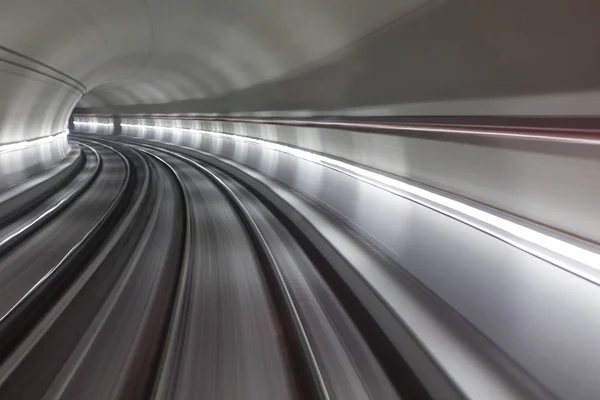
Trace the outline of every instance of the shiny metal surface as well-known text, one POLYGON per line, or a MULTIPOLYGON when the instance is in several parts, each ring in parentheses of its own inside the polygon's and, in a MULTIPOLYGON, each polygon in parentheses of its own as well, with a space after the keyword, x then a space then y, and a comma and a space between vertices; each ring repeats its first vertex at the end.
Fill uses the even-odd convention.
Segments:
MULTIPOLYGON (((337 129, 327 127, 327 121, 305 122, 304 126, 188 118, 130 118, 120 120, 121 134, 195 147, 248 164, 294 187, 310 185, 318 188, 322 183, 321 173, 305 163, 298 164, 293 153, 296 149, 345 161, 413 183, 454 195, 554 230, 596 243, 600 242, 600 229, 596 223, 598 188, 600 147, 595 143, 599 131, 593 128, 576 130, 536 127, 527 128, 472 126, 458 128, 447 124, 425 125, 419 132, 402 130, 403 124, 386 123, 381 125, 398 127, 394 131, 376 130, 360 131, 361 123, 345 121, 353 127, 343 131, 340 123, 332 122, 337 129), (315 170, 307 183, 303 168, 315 170), (512 131, 512 137, 502 134, 512 131)), ((313 188, 306 187, 306 191, 311 192, 313 188)))
MULTIPOLYGON (((341 254, 348 254, 348 259, 385 301, 410 327, 452 377, 460 383, 471 398, 479 398, 485 388, 505 373, 496 370, 498 364, 540 397, 555 396, 561 398, 588 397, 599 391, 594 383, 593 372, 573 372, 558 364, 547 364, 546 359, 559 359, 572 365, 593 365, 597 356, 590 346, 558 347, 559 338, 570 337, 578 343, 592 343, 597 324, 594 311, 587 305, 595 298, 596 284, 584 279, 483 232, 416 203, 330 168, 282 153, 269 156, 265 147, 248 145, 245 151, 238 151, 231 142, 216 137, 200 140, 202 152, 175 146, 168 147, 214 163, 233 172, 240 168, 270 186, 281 184, 283 194, 291 187, 326 209, 344 226, 352 230, 392 260, 395 266, 391 271, 371 269, 370 262, 342 241, 341 254), (429 293, 440 300, 458 314, 457 319, 441 323, 438 316, 428 321, 422 308, 408 309, 405 290, 390 286, 388 282, 400 279, 400 270, 426 287, 429 293), (449 347, 447 334, 457 340, 449 347), (461 320, 469 321, 468 327, 461 327, 461 320), (277 160, 277 164, 264 162, 269 159, 277 160), (572 291, 587 294, 576 297, 572 291)), ((527 398, 534 395, 517 394, 510 385, 494 386, 500 398, 527 398)), ((327 232, 322 218, 312 222, 318 231, 327 232)), ((304 207, 294 199, 294 214, 304 207)), ((325 240, 334 242, 339 233, 333 233, 325 240)), ((390 328, 389 335, 399 334, 398 328, 390 328)), ((440 304, 433 306, 434 314, 439 311, 440 304)))
POLYGON ((283 351, 285 332, 278 323, 275 308, 261 272, 261 267, 238 216, 219 189, 199 171, 171 158, 164 158, 179 173, 189 200, 190 226, 189 250, 185 274, 180 282, 183 298, 170 335, 172 350, 166 357, 175 359, 161 373, 161 384, 165 381, 169 388, 156 393, 157 398, 193 398, 197 396, 208 398, 239 398, 247 396, 251 398, 294 398, 294 379, 283 351))
POLYGON ((4 0, 0 7, 0 398, 13 399, 340 399, 600 399, 598 289, 600 282, 599 173, 600 3, 595 0, 373 0, 305 0, 296 2, 221 0, 4 0))
MULTIPOLYGON (((322 399, 347 398, 356 399, 398 398, 391 384, 348 316, 312 263, 292 236, 270 211, 254 196, 231 178, 203 166, 192 159, 172 153, 176 157, 211 177, 226 193, 242 210, 247 225, 258 237, 268 259, 262 259, 262 268, 271 269, 284 298, 280 300, 285 304, 292 323, 287 326, 294 326, 300 335, 294 342, 300 344, 299 350, 306 352, 306 366, 311 370, 315 397, 322 399)), ((201 179, 194 179, 195 185, 201 179)))
POLYGON ((43 175, 44 172, 53 167, 57 167, 62 160, 69 154, 70 150, 66 133, 65 131, 60 134, 48 137, 44 137, 25 142, 21 141, 0 145, 0 192, 17 185, 28 179, 32 178, 38 174, 43 175))
POLYGON ((9 237, 20 223, 33 231, 0 256, 0 276, 5 281, 0 300, 5 316, 0 319, 0 398, 46 399, 113 398, 208 398, 397 399, 411 393, 382 362, 349 314, 348 310, 316 268, 314 262, 284 224, 251 193, 229 177, 172 152, 108 141, 101 137, 81 137, 87 163, 66 187, 58 186, 52 196, 3 229, 9 237), (78 246, 82 249, 76 271, 66 274, 67 264, 61 265, 78 246), (46 222, 39 219, 60 198, 75 197, 64 207, 50 213, 46 222), (294 311, 280 302, 278 285, 283 285, 294 311), (312 360, 307 364, 302 361, 302 340, 310 349, 312 360), (102 238, 92 242, 84 239, 104 228, 102 238), (277 268, 279 283, 274 282, 271 268, 277 268), (103 228, 98 228, 98 219, 111 222, 103 228), (18 313, 24 307, 34 312, 18 313), (316 370, 319 384, 313 386, 316 370), (27 384, 34 375, 36 385, 27 384))
MULTIPOLYGON (((600 326, 593 311, 597 285, 519 248, 435 210, 335 168, 283 153, 268 155, 266 147, 246 144, 244 151, 216 135, 196 142, 202 150, 131 138, 87 135, 75 136, 99 153, 103 165, 94 181, 69 205, 0 258, 0 275, 5 281, 1 304, 7 312, 87 233, 124 186, 124 159, 129 164, 131 189, 119 218, 111 218, 101 241, 84 249, 85 257, 65 282, 42 289, 52 295, 43 312, 35 311, 25 325, 11 325, 0 319, 1 362, 0 367, 0 397, 47 398, 137 398, 234 398, 251 397, 355 399, 432 398, 472 399, 587 398, 599 392, 593 372, 580 366, 593 365, 597 354, 590 346, 559 346, 565 336, 577 344, 592 343, 600 326), (550 357, 574 367, 544 362, 550 357), (36 385, 25 384, 35 374, 36 385)), ((64 196, 89 179, 95 164, 90 164, 55 196, 64 196)), ((54 202, 51 198, 18 219, 23 223, 33 220, 54 202)))

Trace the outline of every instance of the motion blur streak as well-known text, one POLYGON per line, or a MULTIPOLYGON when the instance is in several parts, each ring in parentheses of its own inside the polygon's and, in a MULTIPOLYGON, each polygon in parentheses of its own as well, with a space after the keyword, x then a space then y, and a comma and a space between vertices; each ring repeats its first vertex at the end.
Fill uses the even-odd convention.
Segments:
MULTIPOLYGON (((51 183, 36 191, 11 189, 3 202, 16 201, 15 217, 3 223, 0 233, 0 312, 0 397, 5 398, 159 398, 228 397, 344 399, 445 398, 479 398, 489 391, 514 400, 550 396, 557 392, 595 391, 593 385, 555 387, 547 378, 564 373, 559 369, 548 370, 538 357, 552 350, 552 342, 522 336, 531 353, 522 353, 507 331, 493 327, 495 323, 457 298, 452 276, 442 280, 434 276, 449 264, 459 281, 471 277, 487 287, 483 277, 498 267, 470 268, 493 254, 505 274, 544 274, 548 282, 561 281, 565 288, 530 297, 547 305, 531 304, 531 310, 551 307, 557 314, 564 311, 555 301, 563 298, 565 310, 577 307, 577 299, 565 297, 570 290, 593 293, 585 281, 564 277, 544 259, 554 262, 553 254, 594 267, 594 260, 583 259, 588 250, 456 197, 339 159, 268 140, 204 130, 122 123, 123 136, 71 134, 72 169, 66 175, 58 165, 44 174, 51 183), (379 202, 399 204, 382 212, 407 209, 426 231, 424 236, 437 243, 445 235, 472 238, 468 241, 454 241, 455 257, 413 243, 395 256, 384 245, 351 226, 328 207, 354 200, 338 194, 323 203, 286 190, 278 184, 206 149, 247 158, 259 151, 265 172, 273 166, 263 160, 278 159, 281 168, 289 162, 305 174, 337 174, 338 192, 348 185, 362 185, 360 191, 379 202), (142 138, 154 138, 153 133, 179 144, 196 143, 185 148, 142 138), (425 332, 427 321, 438 321, 435 331, 425 332), (35 370, 38 385, 25 385, 35 370), (245 157, 230 145, 246 147, 245 157), (515 267, 500 262, 510 255, 515 267), (378 198, 388 192, 398 200, 378 198), (429 264, 414 268, 429 257, 429 264), (409 296, 399 304, 398 296, 409 296)), ((570 322, 584 341, 594 332, 598 317, 586 312, 570 322)), ((466 299, 491 302, 499 314, 514 306, 513 298, 483 297, 475 292, 466 299)), ((587 362, 593 351, 560 354, 572 362, 587 362)), ((75 128, 108 129, 107 124, 88 122, 75 128)), ((403 226, 378 223, 394 235, 403 226)), ((554 326, 557 338, 566 327, 554 326)), ((514 285, 513 295, 526 294, 514 285)), ((536 321, 521 321, 524 327, 536 321)))
MULTIPOLYGON (((253 144, 278 151, 291 154, 302 159, 337 169, 354 177, 420 203, 487 232, 499 238, 581 276, 600 284, 600 276, 596 273, 590 273, 587 268, 581 268, 580 264, 595 270, 600 269, 600 254, 586 249, 502 217, 488 212, 484 210, 397 179, 359 167, 340 160, 273 142, 241 136, 209 131, 146 125, 122 124, 122 126, 143 130, 169 131, 181 134, 213 135, 253 144)), ((454 132, 451 128, 443 132, 454 132)), ((87 125, 94 127, 94 122, 87 125)), ((462 132, 474 132, 466 130, 462 132)))
POLYGON ((76 123, 75 121, 75 126, 89 126, 94 128, 99 127, 111 127, 114 125, 111 123, 107 123, 89 122, 85 122, 77 121, 76 123))
MULTIPOLYGON (((274 217, 267 223, 268 210, 240 212, 242 194, 247 200, 253 195, 200 164, 174 153, 106 142, 97 137, 81 147, 84 169, 102 161, 102 172, 95 177, 80 169, 81 184, 90 186, 66 210, 41 224, 40 219, 54 210, 52 203, 43 201, 48 192, 32 200, 37 204, 16 223, 34 219, 26 228, 31 231, 23 244, 8 252, 0 273, 2 316, 0 323, 0 395, 4 398, 34 399, 43 396, 66 398, 109 398, 112 392, 123 398, 145 398, 153 393, 154 381, 160 382, 156 398, 194 398, 198 392, 209 398, 253 396, 260 398, 372 398, 397 399, 396 389, 427 395, 417 383, 394 383, 374 354, 301 247, 274 217), (289 310, 280 301, 268 268, 278 269, 277 280, 285 289, 289 310), (77 225, 58 238, 55 233, 77 214, 77 225), (23 385, 34 370, 38 376, 36 385, 23 385), (70 334, 44 351, 67 328, 70 334), (30 245, 40 249, 43 259, 28 251, 30 245), (311 349, 307 364, 303 360, 303 349, 311 349), (294 336, 295 327, 300 326, 302 334, 294 336), (203 364, 208 357, 218 363, 203 364), (277 229, 279 237, 271 235, 271 229, 277 229), (236 383, 232 385, 229 378, 233 373, 236 383), (196 377, 197 367, 205 372, 196 377), (10 273, 17 268, 22 274, 10 273)), ((50 189, 62 197, 71 190, 66 182, 50 189)))
POLYGON ((254 118, 250 119, 236 118, 229 118, 220 116, 206 117, 200 116, 200 118, 209 120, 239 122, 248 122, 262 124, 277 124, 303 126, 317 126, 337 128, 360 129, 370 129, 386 131, 409 131, 423 133, 438 133, 513 139, 528 140, 553 141, 561 143, 574 143, 594 145, 600 144, 599 129, 570 129, 546 127, 542 128, 533 126, 525 128, 517 126, 504 127, 500 126, 466 126, 446 124, 430 124, 424 123, 418 124, 396 123, 385 123, 365 122, 357 120, 351 122, 335 121, 320 121, 285 119, 279 119, 275 118, 267 119, 254 118))
POLYGON ((272 400, 600 400, 600 207, 600 0, 73 0, 0 0, 0 400, 272 400))
POLYGON ((36 139, 4 144, 0 144, 0 153, 26 149, 27 148, 40 145, 54 142, 54 141, 66 138, 70 131, 67 130, 52 136, 48 136, 36 139))

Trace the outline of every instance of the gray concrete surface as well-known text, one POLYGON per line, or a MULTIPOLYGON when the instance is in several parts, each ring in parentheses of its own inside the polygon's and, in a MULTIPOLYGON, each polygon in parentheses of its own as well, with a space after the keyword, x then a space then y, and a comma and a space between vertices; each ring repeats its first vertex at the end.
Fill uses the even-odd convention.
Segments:
MULTIPOLYGON (((427 2, 397 2, 397 8, 383 1, 365 3, 364 9, 356 2, 337 2, 302 12, 287 6, 290 14, 280 14, 276 7, 264 11, 281 22, 281 30, 273 30, 270 20, 260 31, 265 33, 256 41, 251 28, 244 30, 246 38, 229 39, 239 32, 235 23, 228 25, 230 32, 222 36, 222 46, 203 52, 193 71, 185 72, 192 60, 171 57, 177 70, 166 67, 172 62, 164 58, 160 67, 161 77, 152 79, 149 66, 131 80, 97 88, 84 99, 82 106, 110 106, 95 111, 142 112, 219 112, 282 110, 334 110, 371 106, 386 107, 392 114, 548 114, 597 113, 598 108, 588 103, 598 99, 599 78, 596 73, 600 64, 598 27, 594 16, 600 12, 600 5, 593 0, 561 1, 432 0, 427 2), (264 49, 263 39, 276 32, 283 42, 287 36, 294 45, 264 49), (352 32, 351 39, 328 46, 341 33, 352 32), (372 18, 373 9, 387 9, 388 18, 372 18), (316 56, 298 59, 312 47, 316 56), (235 55, 231 54, 238 49, 229 43, 247 44, 235 55), (256 59, 245 56, 252 51, 263 56, 256 59), (191 82, 181 76, 199 78, 191 82), (255 84, 267 78, 267 83, 255 84)), ((171 11, 177 26, 185 26, 188 20, 171 11)), ((180 36, 172 42, 177 50, 182 48, 187 38, 180 36)), ((174 38, 180 32, 179 28, 158 43, 174 38)), ((243 27, 254 26, 244 19, 243 27)), ((185 31, 192 37, 196 29, 185 31)), ((155 45, 155 54, 160 53, 160 46, 155 45)), ((251 20, 255 13, 251 12, 246 18, 251 20)), ((163 36, 159 27, 156 36, 163 36)))

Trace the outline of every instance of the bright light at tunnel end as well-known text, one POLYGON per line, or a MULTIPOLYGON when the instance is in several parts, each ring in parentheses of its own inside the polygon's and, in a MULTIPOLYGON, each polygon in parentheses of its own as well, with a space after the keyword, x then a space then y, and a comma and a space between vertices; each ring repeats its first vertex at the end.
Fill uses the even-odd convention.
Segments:
MULTIPOLYGON (((600 285, 600 277, 597 273, 600 268, 600 254, 516 222, 491 213, 483 209, 388 176, 368 170, 359 166, 319 154, 270 141, 232 134, 195 129, 121 123, 122 127, 144 130, 170 131, 180 133, 205 134, 258 145, 271 149, 293 155, 302 159, 335 169, 352 176, 360 180, 432 208, 438 211, 484 231, 513 245, 600 285), (583 269, 570 263, 565 263, 565 258, 592 269, 592 271, 583 269), (558 255, 554 258, 549 254, 558 255)), ((99 127, 112 124, 97 124, 99 127)))

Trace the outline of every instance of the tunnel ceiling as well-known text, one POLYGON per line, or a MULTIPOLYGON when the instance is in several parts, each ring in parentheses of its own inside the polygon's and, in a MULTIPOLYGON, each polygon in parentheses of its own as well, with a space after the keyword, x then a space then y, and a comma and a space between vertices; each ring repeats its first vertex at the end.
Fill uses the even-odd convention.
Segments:
POLYGON ((419 6, 424 0, 378 0, 376 4, 359 0, 319 0, 297 1, 262 0, 258 1, 234 0, 149 0, 145 2, 129 0, 129 11, 113 23, 108 24, 102 50, 97 56, 89 56, 95 61, 77 73, 96 90, 83 100, 83 105, 93 105, 95 100, 119 104, 162 103, 179 100, 209 98, 245 88, 283 76, 323 58, 419 6))
MULTIPOLYGON (((600 26, 597 22, 600 5, 596 0, 527 0, 309 0, 284 2, 276 0, 245 1, 234 0, 4 0, 0 6, 0 87, 4 93, 0 102, 0 142, 59 133, 76 103, 80 112, 136 113, 141 112, 177 113, 282 110, 328 110, 396 104, 425 104, 419 109, 408 109, 407 113, 440 114, 431 104, 455 101, 586 92, 594 96, 600 84, 600 26)), ((575 112, 582 104, 579 100, 564 112, 575 112)), ((499 108, 486 110, 493 115, 507 111, 499 108)))

